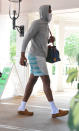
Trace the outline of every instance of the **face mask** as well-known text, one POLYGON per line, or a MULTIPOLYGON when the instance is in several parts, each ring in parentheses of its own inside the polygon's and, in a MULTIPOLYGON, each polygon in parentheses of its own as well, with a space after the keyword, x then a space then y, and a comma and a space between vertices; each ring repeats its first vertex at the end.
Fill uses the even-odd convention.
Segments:
POLYGON ((48 20, 48 22, 50 22, 52 18, 52 13, 49 13, 48 20))

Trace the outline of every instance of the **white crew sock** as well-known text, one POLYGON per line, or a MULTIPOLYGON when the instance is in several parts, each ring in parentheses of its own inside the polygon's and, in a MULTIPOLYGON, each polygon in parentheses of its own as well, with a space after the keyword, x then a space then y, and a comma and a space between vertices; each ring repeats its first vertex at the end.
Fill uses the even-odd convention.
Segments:
POLYGON ((22 101, 20 107, 19 105, 18 111, 24 111, 26 106, 26 102, 24 101, 22 101))
POLYGON ((55 101, 51 101, 50 103, 49 101, 51 108, 51 113, 54 114, 59 113, 59 111, 54 102, 55 101))

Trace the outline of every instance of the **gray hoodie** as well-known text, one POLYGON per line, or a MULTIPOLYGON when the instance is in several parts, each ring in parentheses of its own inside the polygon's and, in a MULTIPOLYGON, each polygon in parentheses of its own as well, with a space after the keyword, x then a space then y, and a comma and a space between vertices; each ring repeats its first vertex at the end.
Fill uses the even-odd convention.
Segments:
POLYGON ((31 40, 31 46, 29 52, 30 55, 35 56, 39 56, 46 57, 47 55, 48 46, 47 48, 48 43, 49 31, 48 21, 49 23, 48 19, 49 15, 48 9, 49 11, 49 5, 44 5, 40 7, 39 11, 40 15, 40 19, 34 21, 29 29, 26 34, 23 41, 22 48, 21 52, 25 52, 27 46, 30 40, 31 40))

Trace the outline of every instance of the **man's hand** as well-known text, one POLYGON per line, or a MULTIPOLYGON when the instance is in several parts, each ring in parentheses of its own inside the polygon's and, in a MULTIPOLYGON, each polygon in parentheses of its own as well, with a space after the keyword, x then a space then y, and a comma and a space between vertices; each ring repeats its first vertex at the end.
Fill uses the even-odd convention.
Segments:
POLYGON ((49 40, 47 41, 50 43, 54 43, 55 41, 55 37, 54 36, 50 36, 49 40))
POLYGON ((23 66, 25 66, 25 61, 27 64, 27 58, 25 57, 25 53, 23 52, 21 53, 20 64, 23 66))
POLYGON ((20 64, 23 66, 25 66, 25 61, 27 64, 27 58, 22 56, 21 56, 20 60, 20 64))

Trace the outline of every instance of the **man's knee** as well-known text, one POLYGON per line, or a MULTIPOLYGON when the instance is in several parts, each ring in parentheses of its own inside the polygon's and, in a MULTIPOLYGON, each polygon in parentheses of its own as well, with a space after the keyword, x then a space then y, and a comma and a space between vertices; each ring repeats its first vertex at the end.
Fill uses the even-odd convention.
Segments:
POLYGON ((37 82, 38 76, 31 75, 31 79, 35 84, 36 80, 37 82))
POLYGON ((42 76, 41 78, 44 85, 49 86, 50 86, 50 80, 49 76, 42 76))

